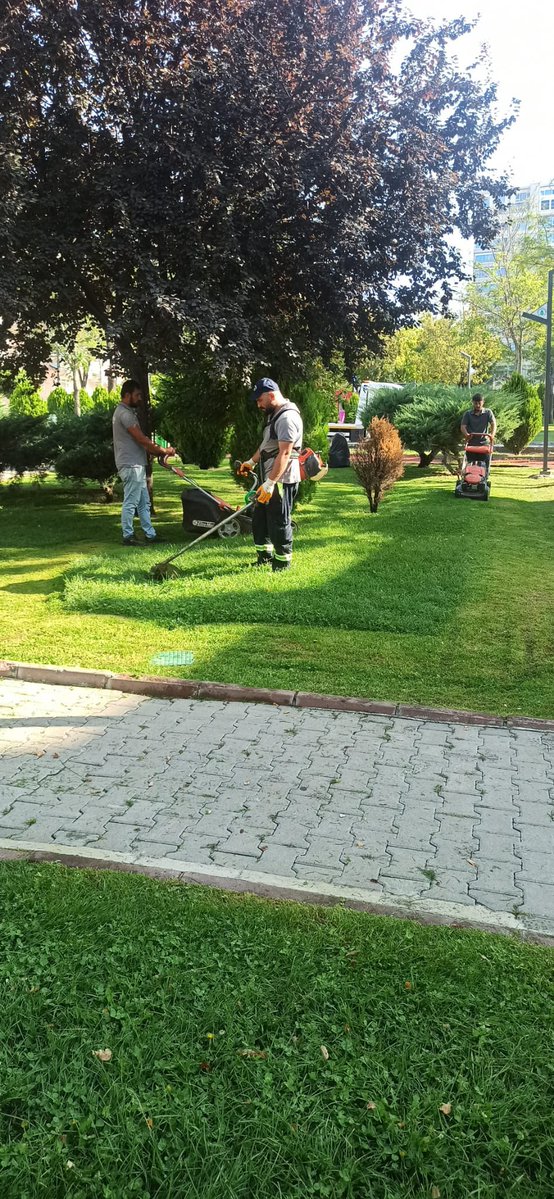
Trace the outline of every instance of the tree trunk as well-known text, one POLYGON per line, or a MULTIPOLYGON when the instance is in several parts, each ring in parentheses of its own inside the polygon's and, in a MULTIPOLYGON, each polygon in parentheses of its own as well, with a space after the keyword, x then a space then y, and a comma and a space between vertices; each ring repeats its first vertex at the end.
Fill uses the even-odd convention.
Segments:
POLYGON ((73 388, 74 410, 77 416, 81 415, 80 399, 79 390, 79 385, 76 368, 73 368, 72 374, 73 378, 73 388))
POLYGON ((434 457, 434 452, 427 452, 419 451, 420 459, 418 463, 418 468, 425 468, 430 465, 434 457))

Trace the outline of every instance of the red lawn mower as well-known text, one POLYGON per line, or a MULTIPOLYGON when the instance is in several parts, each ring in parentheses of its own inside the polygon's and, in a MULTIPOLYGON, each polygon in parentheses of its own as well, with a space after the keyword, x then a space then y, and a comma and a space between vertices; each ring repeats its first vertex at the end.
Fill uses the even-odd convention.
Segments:
POLYGON ((489 478, 493 449, 493 439, 491 434, 470 434, 467 440, 460 474, 454 493, 457 498, 465 498, 488 501, 491 487, 489 478), (487 444, 483 444, 483 438, 487 438, 487 444))

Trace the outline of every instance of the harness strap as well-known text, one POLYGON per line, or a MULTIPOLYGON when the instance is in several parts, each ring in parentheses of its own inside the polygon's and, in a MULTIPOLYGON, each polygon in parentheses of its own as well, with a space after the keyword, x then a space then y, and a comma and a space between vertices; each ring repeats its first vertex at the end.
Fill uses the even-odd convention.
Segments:
MULTIPOLYGON (((264 427, 269 429, 269 440, 278 440, 276 426, 279 419, 285 412, 290 411, 297 412, 297 408, 293 405, 288 403, 281 406, 277 412, 269 418, 264 427)), ((274 450, 261 450, 261 460, 265 462, 276 458, 279 452, 278 448, 274 450)), ((298 445, 294 445, 291 455, 291 460, 298 460, 301 450, 301 443, 298 445)))

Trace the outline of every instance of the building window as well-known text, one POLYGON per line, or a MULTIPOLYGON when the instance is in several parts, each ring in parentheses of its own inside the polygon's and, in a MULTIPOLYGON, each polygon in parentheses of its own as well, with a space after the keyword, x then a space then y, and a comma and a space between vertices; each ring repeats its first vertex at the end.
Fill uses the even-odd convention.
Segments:
POLYGON ((550 201, 548 200, 541 200, 540 207, 542 212, 550 209, 550 201))
POLYGON ((515 204, 521 204, 526 202, 530 197, 530 190, 522 190, 517 193, 515 199, 515 204))
POLYGON ((551 188, 541 188, 540 193, 541 196, 554 196, 554 187, 549 187, 551 188))

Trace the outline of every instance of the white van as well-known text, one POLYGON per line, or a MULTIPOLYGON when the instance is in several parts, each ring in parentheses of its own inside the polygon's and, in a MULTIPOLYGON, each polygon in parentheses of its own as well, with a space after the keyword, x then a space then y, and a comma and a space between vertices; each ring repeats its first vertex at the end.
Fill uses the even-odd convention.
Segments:
POLYGON ((359 400, 356 416, 356 425, 362 425, 362 415, 367 404, 376 392, 387 388, 398 389, 403 385, 392 383, 369 381, 362 382, 358 390, 359 400))

